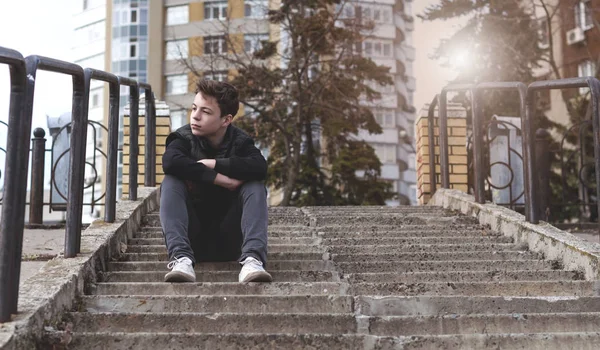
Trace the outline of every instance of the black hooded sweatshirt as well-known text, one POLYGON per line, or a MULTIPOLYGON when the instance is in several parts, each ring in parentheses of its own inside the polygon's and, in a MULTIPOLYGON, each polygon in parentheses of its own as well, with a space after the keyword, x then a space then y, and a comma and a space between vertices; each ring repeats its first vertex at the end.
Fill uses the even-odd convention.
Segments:
MULTIPOLYGON (((228 190, 214 184, 217 173, 236 179, 246 181, 264 181, 267 173, 267 164, 259 149, 255 145, 253 139, 240 129, 232 125, 228 126, 224 139, 218 149, 213 149, 205 138, 193 135, 189 124, 171 133, 166 139, 166 148, 162 162, 164 173, 175 176, 182 180, 185 180, 194 197, 206 196, 231 197, 228 190), (198 161, 202 159, 216 159, 215 169, 211 169, 198 161)), ((211 198, 210 202, 214 202, 215 198, 211 198)))

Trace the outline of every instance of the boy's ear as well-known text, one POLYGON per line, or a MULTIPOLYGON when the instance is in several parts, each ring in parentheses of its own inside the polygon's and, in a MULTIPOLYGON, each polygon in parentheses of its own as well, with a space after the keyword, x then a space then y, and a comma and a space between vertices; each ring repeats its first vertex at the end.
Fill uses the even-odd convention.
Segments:
POLYGON ((233 119, 233 116, 230 114, 229 114, 225 116, 223 122, 223 126, 227 126, 232 123, 233 119))

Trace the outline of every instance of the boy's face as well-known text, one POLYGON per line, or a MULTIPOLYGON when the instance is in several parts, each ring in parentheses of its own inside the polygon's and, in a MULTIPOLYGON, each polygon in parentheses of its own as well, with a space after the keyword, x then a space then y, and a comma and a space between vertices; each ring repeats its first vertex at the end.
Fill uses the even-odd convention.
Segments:
POLYGON ((198 136, 209 137, 215 135, 220 130, 226 128, 230 124, 233 117, 230 115, 223 116, 221 119, 221 111, 215 97, 209 96, 204 97, 201 93, 197 93, 195 96, 190 117, 190 124, 193 135, 198 136))

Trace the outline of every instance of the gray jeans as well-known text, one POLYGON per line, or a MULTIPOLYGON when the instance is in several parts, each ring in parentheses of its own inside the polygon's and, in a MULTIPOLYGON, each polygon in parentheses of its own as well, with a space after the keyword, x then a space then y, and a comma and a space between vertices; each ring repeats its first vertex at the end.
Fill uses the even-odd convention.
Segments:
POLYGON ((202 198, 203 205, 194 204, 194 199, 189 192, 185 182, 174 176, 166 175, 161 185, 160 216, 163 232, 170 260, 182 257, 188 257, 195 263, 199 261, 241 261, 247 257, 251 256, 261 261, 266 265, 268 214, 266 196, 266 190, 264 183, 256 181, 244 183, 236 192, 227 194, 230 198, 223 207, 223 198, 215 198, 215 205, 211 205, 211 198, 202 198), (217 206, 218 201, 221 205, 217 206))

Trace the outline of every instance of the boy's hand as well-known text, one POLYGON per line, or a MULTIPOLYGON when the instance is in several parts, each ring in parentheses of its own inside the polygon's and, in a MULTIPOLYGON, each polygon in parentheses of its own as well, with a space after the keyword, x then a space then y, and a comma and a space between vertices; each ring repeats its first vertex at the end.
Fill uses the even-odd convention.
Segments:
POLYGON ((240 180, 234 179, 227 176, 218 173, 214 181, 214 184, 225 188, 231 191, 234 191, 238 189, 244 182, 240 180))
POLYGON ((199 160, 198 163, 202 163, 203 164, 207 167, 211 169, 214 169, 216 165, 216 160, 214 159, 201 159, 203 160, 199 160))

